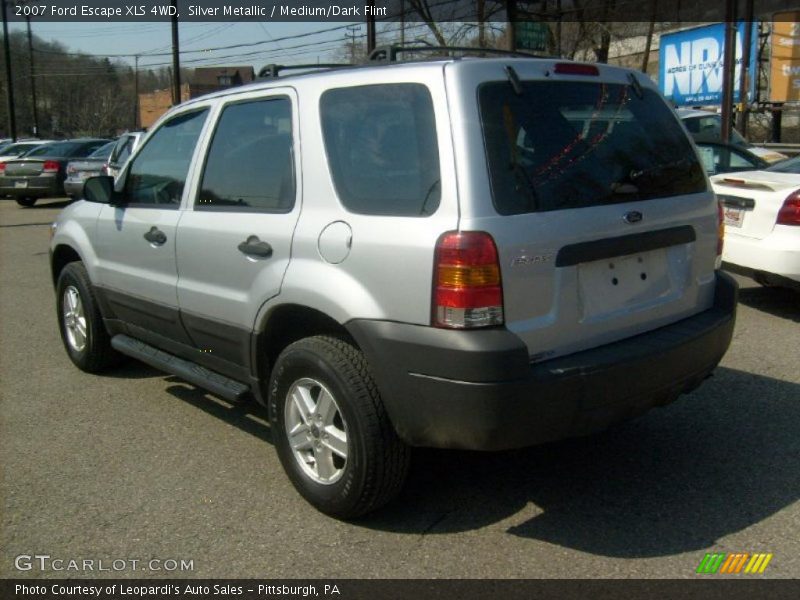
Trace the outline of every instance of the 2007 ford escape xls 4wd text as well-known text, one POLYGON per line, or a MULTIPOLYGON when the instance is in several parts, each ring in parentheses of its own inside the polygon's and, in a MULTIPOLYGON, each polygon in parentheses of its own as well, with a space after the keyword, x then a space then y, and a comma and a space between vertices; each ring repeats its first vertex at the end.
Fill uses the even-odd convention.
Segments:
POLYGON ((71 360, 82 370, 98 373, 122 355, 134 357, 234 401, 252 395, 267 408, 280 461, 299 492, 318 509, 341 518, 354 517, 383 505, 402 488, 412 446, 500 450, 589 433, 673 400, 696 387, 715 368, 728 347, 734 327, 736 284, 719 270, 722 234, 718 205, 693 146, 675 115, 646 76, 624 69, 542 59, 507 57, 439 60, 318 72, 262 82, 185 102, 169 111, 151 130, 117 179, 91 178, 84 200, 66 208, 53 226, 51 261, 62 337, 71 360))

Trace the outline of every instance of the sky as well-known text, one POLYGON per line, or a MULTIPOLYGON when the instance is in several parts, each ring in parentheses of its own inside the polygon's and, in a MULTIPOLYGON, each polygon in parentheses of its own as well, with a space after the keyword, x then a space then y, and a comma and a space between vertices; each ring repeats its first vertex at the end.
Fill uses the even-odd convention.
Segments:
MULTIPOLYGON (((362 23, 312 22, 239 22, 185 22, 179 23, 179 39, 182 66, 191 67, 225 65, 253 65, 256 71, 266 63, 297 64, 335 61, 346 44, 345 34, 365 36, 365 29, 362 23), (256 43, 252 46, 214 50, 220 47, 256 43), (348 30, 348 24, 355 29, 348 30)), ((171 26, 169 22, 70 23, 38 22, 32 21, 32 33, 43 40, 60 42, 70 51, 102 56, 127 55, 110 57, 133 65, 135 53, 140 55, 139 68, 171 66, 171 26)), ((11 23, 11 31, 25 31, 25 23, 11 23)))

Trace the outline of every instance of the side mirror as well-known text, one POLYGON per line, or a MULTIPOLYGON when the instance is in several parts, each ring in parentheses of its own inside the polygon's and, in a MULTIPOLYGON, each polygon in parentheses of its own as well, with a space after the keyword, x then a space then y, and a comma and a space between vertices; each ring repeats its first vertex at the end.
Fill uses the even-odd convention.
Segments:
POLYGON ((113 205, 118 205, 122 203, 122 195, 114 190, 114 178, 110 176, 96 176, 87 179, 84 185, 84 198, 90 202, 113 205))

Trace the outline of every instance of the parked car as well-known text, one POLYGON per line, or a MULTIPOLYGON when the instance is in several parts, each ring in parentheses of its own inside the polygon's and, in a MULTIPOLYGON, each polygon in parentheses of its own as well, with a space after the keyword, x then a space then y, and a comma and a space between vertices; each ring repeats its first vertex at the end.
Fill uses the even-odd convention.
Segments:
POLYGON ((763 285, 775 285, 800 290, 800 157, 796 157, 761 170, 739 172, 712 177, 711 182, 724 209, 725 241, 722 263, 726 269, 752 278, 763 285))
MULTIPOLYGON (((676 111, 695 141, 710 142, 722 142, 721 131, 721 114, 703 110, 680 108, 676 111)), ((736 129, 731 128, 730 143, 734 145, 747 150, 769 163, 785 160, 787 156, 779 152, 754 145, 747 141, 736 129)))
POLYGON ((134 131, 125 133, 119 137, 111 154, 109 161, 109 165, 106 174, 115 177, 119 174, 125 163, 137 147, 145 131, 134 131))
POLYGON ((25 155, 28 152, 42 145, 52 143, 50 140, 33 140, 29 141, 22 141, 9 144, 0 149, 0 163, 25 155))
POLYGON ((161 117, 118 176, 88 179, 85 198, 63 210, 52 228, 51 262, 60 331, 68 357, 84 372, 101 372, 123 355, 134 357, 234 402, 253 396, 266 408, 275 447, 290 480, 304 498, 326 513, 348 519, 379 507, 398 493, 407 474, 410 446, 500 450, 590 433, 670 402, 700 385, 723 357, 733 332, 737 287, 732 277, 718 270, 722 227, 718 204, 686 131, 647 76, 615 66, 508 57, 441 60, 328 71, 268 81, 183 102, 161 117), (586 108, 601 105, 609 112, 595 123, 586 108))
POLYGON ((703 166, 709 176, 719 174, 751 170, 764 169, 770 166, 768 162, 744 148, 731 144, 711 142, 696 142, 703 166))
POLYGON ((39 197, 59 197, 65 195, 63 183, 66 177, 66 164, 72 159, 85 157, 111 140, 103 139, 84 138, 50 143, 31 150, 25 156, 0 163, 0 194, 13 196, 19 205, 26 207, 33 206, 39 197))
POLYGON ((64 190, 66 195, 73 198, 81 198, 83 194, 84 181, 93 176, 108 174, 109 161, 112 151, 117 143, 117 141, 111 141, 96 150, 84 159, 68 162, 66 169, 66 178, 64 182, 64 190))

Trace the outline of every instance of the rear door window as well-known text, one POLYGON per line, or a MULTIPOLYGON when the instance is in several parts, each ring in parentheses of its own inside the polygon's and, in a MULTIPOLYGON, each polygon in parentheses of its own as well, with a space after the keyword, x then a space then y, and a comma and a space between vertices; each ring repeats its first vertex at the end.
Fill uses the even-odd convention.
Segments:
POLYGON ((229 104, 223 111, 213 136, 203 174, 198 198, 195 204, 195 210, 233 210, 279 212, 289 212, 295 204, 295 183, 292 146, 292 116, 291 101, 284 96, 262 100, 229 104))
POLYGON ((401 83, 350 87, 329 90, 322 95, 320 108, 325 147, 338 196, 347 210, 360 214, 401 216, 426 216, 436 211, 440 198, 440 179, 437 140, 432 100, 428 90, 423 84, 401 83))
POLYGON ((596 206, 706 191, 704 171, 686 134, 672 111, 654 91, 644 88, 638 94, 630 85, 587 82, 522 82, 521 93, 516 94, 508 81, 483 84, 478 93, 485 146, 495 208, 502 215, 596 206))

